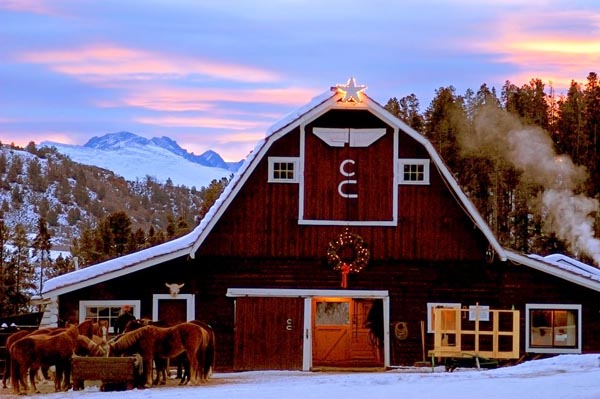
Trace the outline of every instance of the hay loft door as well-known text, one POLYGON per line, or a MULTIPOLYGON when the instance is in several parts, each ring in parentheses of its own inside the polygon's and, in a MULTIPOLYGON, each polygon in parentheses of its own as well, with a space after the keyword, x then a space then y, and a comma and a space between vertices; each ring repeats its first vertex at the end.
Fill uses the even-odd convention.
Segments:
POLYGON ((373 333, 375 323, 378 327, 383 324, 382 315, 376 311, 382 306, 382 300, 349 298, 316 298, 312 300, 313 310, 313 369, 332 367, 384 367, 384 360, 382 352, 383 344, 382 340, 378 340, 377 335, 373 333))
POLYGON ((303 352, 304 298, 270 297, 237 297, 235 303, 235 335, 234 370, 302 370, 303 362, 303 352))

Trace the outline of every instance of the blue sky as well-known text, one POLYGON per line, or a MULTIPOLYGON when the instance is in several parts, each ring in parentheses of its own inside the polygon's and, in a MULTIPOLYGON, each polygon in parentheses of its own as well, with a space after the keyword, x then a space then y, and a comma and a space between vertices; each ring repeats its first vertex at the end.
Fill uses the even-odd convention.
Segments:
POLYGON ((48 140, 81 145, 92 137, 125 130, 145 137, 168 136, 196 155, 212 148, 230 162, 244 158, 272 124, 336 84, 343 84, 353 75, 358 84, 367 86, 366 94, 383 105, 390 98, 416 94, 424 112, 438 88, 453 85, 460 95, 470 88, 476 91, 483 83, 500 90, 506 79, 519 86, 537 77, 560 94, 574 80, 584 84, 589 71, 600 72, 600 3, 595 1, 492 1, 272 0, 196 1, 172 0, 0 0, 0 141, 22 145, 48 140))

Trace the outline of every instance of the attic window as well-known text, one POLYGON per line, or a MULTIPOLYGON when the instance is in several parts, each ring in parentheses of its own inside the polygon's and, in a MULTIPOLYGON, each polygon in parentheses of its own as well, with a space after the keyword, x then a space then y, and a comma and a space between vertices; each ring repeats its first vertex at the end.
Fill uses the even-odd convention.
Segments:
POLYGON ((299 162, 298 158, 292 157, 269 157, 269 171, 268 182, 275 183, 298 183, 298 169, 299 162))
POLYGON ((399 159, 399 180, 400 184, 409 185, 429 185, 430 181, 429 177, 430 163, 430 159, 399 159))

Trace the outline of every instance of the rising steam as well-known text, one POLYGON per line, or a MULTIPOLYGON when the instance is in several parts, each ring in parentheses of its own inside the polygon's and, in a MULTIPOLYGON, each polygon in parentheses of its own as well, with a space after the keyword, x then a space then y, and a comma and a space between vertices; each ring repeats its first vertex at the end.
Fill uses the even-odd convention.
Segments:
POLYGON ((475 153, 501 163, 508 163, 520 171, 525 182, 539 185, 544 189, 541 197, 543 226, 545 230, 553 232, 568 243, 570 251, 577 255, 582 252, 591 257, 596 265, 600 265, 600 240, 594 237, 594 220, 593 215, 599 211, 599 202, 594 199, 575 193, 576 188, 588 178, 585 168, 575 165, 569 156, 556 154, 552 140, 544 130, 537 127, 525 126, 514 116, 493 106, 485 106, 475 118, 475 129, 470 133, 465 133, 461 138, 462 149, 467 153, 475 153))

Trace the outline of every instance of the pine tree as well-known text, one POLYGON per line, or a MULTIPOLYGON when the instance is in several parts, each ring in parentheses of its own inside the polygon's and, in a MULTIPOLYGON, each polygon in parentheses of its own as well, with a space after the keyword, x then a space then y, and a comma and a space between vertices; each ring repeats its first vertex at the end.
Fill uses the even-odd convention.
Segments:
POLYGON ((34 255, 37 259, 39 270, 39 293, 41 294, 44 282, 47 278, 47 274, 49 274, 49 270, 47 270, 51 265, 50 251, 52 247, 51 239, 52 235, 48 228, 46 219, 41 216, 38 220, 38 232, 32 243, 33 251, 34 255))
POLYGON ((26 311, 26 307, 32 292, 36 285, 34 278, 34 271, 29 259, 29 251, 30 245, 25 227, 21 224, 16 224, 15 231, 12 240, 12 244, 14 248, 11 258, 11 275, 7 289, 13 313, 17 314, 22 311, 26 311))

